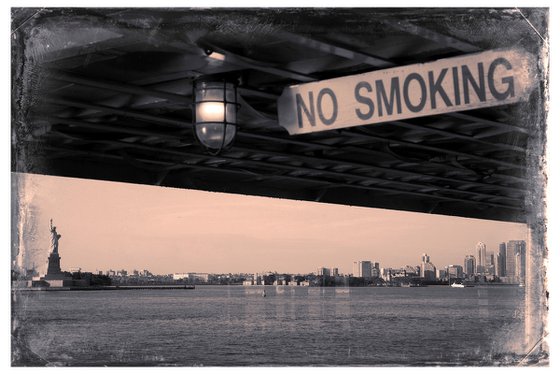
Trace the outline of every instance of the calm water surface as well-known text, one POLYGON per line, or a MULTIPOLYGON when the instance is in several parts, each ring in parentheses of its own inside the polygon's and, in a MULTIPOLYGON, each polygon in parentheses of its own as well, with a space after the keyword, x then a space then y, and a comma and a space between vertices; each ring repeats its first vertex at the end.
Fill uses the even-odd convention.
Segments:
POLYGON ((20 294, 14 306, 18 339, 27 347, 22 363, 39 364, 92 366, 103 365, 196 365, 211 366, 272 365, 486 365, 508 364, 521 343, 524 300, 524 290, 518 287, 490 286, 458 289, 447 287, 402 288, 315 288, 280 286, 266 286, 267 297, 262 297, 262 287, 222 286, 199 286, 194 290, 64 291, 20 294))

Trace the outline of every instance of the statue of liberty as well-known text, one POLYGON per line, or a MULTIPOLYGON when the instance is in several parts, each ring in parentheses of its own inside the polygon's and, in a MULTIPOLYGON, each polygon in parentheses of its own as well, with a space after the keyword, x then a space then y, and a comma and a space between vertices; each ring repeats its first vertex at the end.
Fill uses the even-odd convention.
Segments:
POLYGON ((50 253, 54 253, 58 254, 58 242, 61 237, 61 235, 57 233, 56 228, 57 227, 52 225, 53 220, 51 218, 50 221, 50 226, 51 238, 50 253))
POLYGON ((60 264, 60 260, 61 258, 58 251, 58 243, 61 235, 57 233, 56 228, 52 223, 52 218, 50 221, 51 242, 50 247, 50 254, 48 260, 48 266, 47 273, 44 279, 61 279, 62 274, 60 264))

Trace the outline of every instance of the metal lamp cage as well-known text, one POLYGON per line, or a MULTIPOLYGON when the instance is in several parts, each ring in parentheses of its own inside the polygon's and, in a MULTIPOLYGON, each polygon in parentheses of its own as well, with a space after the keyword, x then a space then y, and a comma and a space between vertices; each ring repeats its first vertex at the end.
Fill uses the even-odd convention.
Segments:
POLYGON ((195 137, 200 144, 203 145, 208 152, 215 155, 231 146, 235 137, 237 128, 237 112, 239 105, 237 102, 237 88, 235 84, 226 80, 214 81, 206 79, 193 81, 193 129, 195 137))

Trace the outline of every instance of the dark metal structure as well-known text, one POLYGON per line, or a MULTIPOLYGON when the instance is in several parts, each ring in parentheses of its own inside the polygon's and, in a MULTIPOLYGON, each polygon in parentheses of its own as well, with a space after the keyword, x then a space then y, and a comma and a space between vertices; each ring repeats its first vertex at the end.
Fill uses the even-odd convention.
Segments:
POLYGON ((547 10, 540 9, 126 9, 13 9, 12 43, 13 79, 13 148, 12 171, 96 179, 394 209, 527 223, 527 211, 532 208, 536 177, 540 172, 538 161, 544 150, 544 85, 540 86, 526 103, 294 136, 278 126, 276 100, 285 86, 505 47, 521 47, 539 58, 547 35, 547 10), (238 135, 232 148, 216 156, 209 155, 195 142, 192 131, 192 79, 218 73, 234 73, 239 79, 238 135))

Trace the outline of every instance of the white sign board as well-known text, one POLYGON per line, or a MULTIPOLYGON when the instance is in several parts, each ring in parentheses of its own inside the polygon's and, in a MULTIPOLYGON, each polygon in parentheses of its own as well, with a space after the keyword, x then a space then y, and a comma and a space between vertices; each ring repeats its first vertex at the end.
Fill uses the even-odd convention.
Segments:
POLYGON ((535 85, 536 62, 534 57, 525 51, 517 49, 494 50, 452 58, 438 60, 434 62, 380 70, 368 73, 286 87, 278 101, 278 112, 279 124, 291 134, 301 134, 438 114, 514 103, 527 99, 531 90, 535 85))

